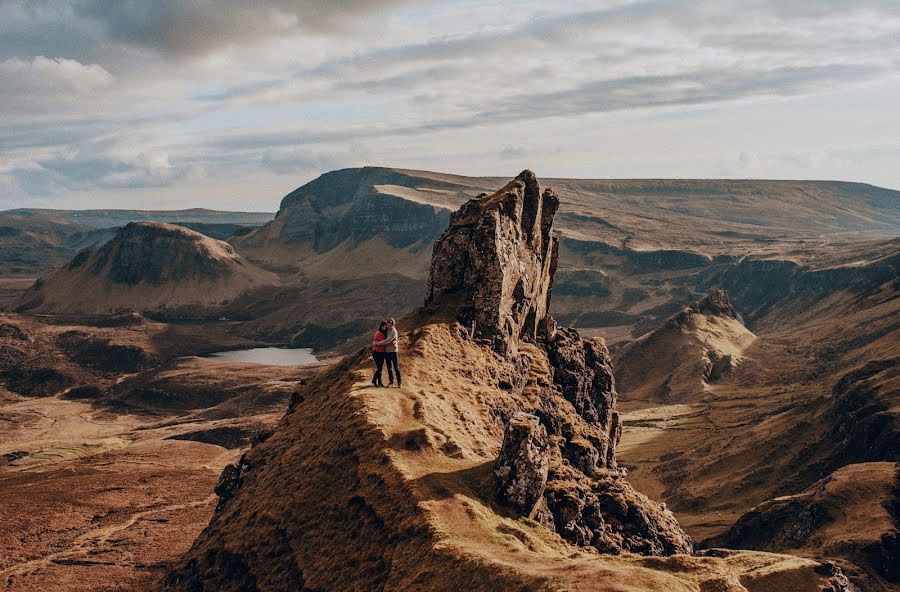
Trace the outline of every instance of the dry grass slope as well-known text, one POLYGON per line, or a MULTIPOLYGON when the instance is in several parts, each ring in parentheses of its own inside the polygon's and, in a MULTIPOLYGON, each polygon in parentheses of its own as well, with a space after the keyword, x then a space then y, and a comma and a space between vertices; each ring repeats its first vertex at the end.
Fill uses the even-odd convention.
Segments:
POLYGON ((816 572, 817 563, 796 557, 750 552, 724 552, 723 556, 650 558, 635 556, 605 556, 573 546, 534 522, 513 516, 494 503, 491 469, 502 442, 502 411, 529 404, 496 387, 505 370, 505 362, 490 350, 462 337, 459 327, 442 323, 408 323, 416 329, 403 334, 404 388, 391 390, 369 387, 371 364, 360 351, 308 382, 272 437, 250 451, 244 459, 240 486, 178 567, 166 579, 164 588, 179 590, 481 590, 493 588, 508 590, 775 590, 818 591, 827 578, 816 572))

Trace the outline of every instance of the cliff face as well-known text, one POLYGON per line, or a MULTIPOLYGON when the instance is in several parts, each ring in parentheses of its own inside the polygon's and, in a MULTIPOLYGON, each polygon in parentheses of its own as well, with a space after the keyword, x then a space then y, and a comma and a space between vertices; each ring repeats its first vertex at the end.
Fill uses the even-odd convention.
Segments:
POLYGON ((548 311, 558 254, 558 241, 551 233, 559 201, 551 189, 543 190, 533 172, 525 171, 496 193, 471 200, 452 216, 449 226, 434 246, 425 310, 454 317, 477 342, 489 344, 512 365, 509 391, 519 399, 517 413, 507 426, 497 468, 498 496, 571 542, 609 552, 633 551, 656 555, 690 551, 692 544, 669 512, 639 494, 620 478, 614 451, 621 433, 621 421, 615 409, 616 395, 609 354, 602 339, 583 340, 574 329, 557 328, 548 311), (541 355, 519 353, 521 344, 536 344, 541 355), (534 373, 544 374, 546 379, 534 379, 534 373))
POLYGON ((421 180, 396 170, 367 167, 334 171, 323 175, 285 196, 275 220, 249 235, 236 240, 241 247, 249 249, 274 243, 285 245, 306 244, 319 253, 326 252, 345 242, 356 244, 381 235, 391 247, 406 248, 418 244, 428 244, 445 228, 451 212, 448 209, 396 195, 406 189, 414 189, 421 180), (395 188, 394 193, 382 188, 395 188))
POLYGON ((534 340, 547 320, 551 288, 558 257, 558 239, 550 235, 553 219, 560 202, 551 190, 542 191, 537 179, 531 171, 523 171, 518 177, 496 193, 471 200, 452 216, 449 227, 435 244, 427 290, 426 307, 455 309, 457 319, 465 326, 471 326, 473 332, 494 340, 496 349, 503 352, 510 350, 519 339, 534 340))

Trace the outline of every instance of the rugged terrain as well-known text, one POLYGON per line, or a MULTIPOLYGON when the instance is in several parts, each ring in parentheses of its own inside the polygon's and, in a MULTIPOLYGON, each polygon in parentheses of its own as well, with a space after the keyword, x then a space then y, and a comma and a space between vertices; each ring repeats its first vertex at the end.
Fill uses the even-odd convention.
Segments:
MULTIPOLYGON (((900 193, 863 184, 807 181, 548 179, 561 200, 555 228, 560 240, 560 260, 554 288, 554 314, 562 322, 591 335, 603 334, 613 349, 657 327, 665 319, 723 282, 739 303, 747 289, 749 299, 758 297, 761 277, 777 281, 777 289, 790 289, 791 279, 809 269, 829 267, 844 256, 846 266, 872 255, 872 251, 897 251, 897 244, 882 243, 897 236, 900 228, 900 193)), ((261 266, 282 273, 287 287, 263 296, 269 306, 256 312, 242 304, 222 314, 230 317, 243 312, 257 333, 285 339, 309 337, 308 327, 319 332, 324 316, 340 340, 372 325, 379 317, 413 309, 422 300, 430 261, 430 245, 446 227, 451 213, 472 197, 502 185, 503 179, 466 177, 421 171, 369 167, 329 172, 285 196, 275 220, 232 241, 238 251, 261 266), (386 284, 396 290, 388 311, 374 310, 364 295, 386 284), (330 305, 316 306, 320 295, 327 303, 336 284, 350 304, 338 315, 330 305), (309 304, 298 308, 298 299, 309 304)), ((843 285, 844 277, 832 282, 822 275, 820 291, 843 285)))
MULTIPOLYGON (((750 326, 756 321, 755 309, 765 313, 765 298, 793 288, 798 281, 823 293, 847 283, 859 262, 898 249, 893 240, 900 229, 899 193, 863 184, 811 181, 549 179, 562 201, 555 228, 560 240, 560 261, 555 279, 554 316, 588 335, 604 335, 612 350, 656 328, 664 320, 718 285, 725 286, 750 326), (765 276, 767 289, 756 289, 765 276)), ((213 307, 180 311, 185 318, 242 320, 246 336, 278 342, 351 349, 355 339, 381 318, 414 310, 425 295, 432 243, 446 227, 452 212, 473 196, 504 184, 502 179, 466 177, 423 171, 367 167, 329 172, 286 195, 274 220, 228 239, 242 257, 279 277, 279 285, 258 289, 213 307)), ((39 219, 47 223, 80 220, 96 224, 97 215, 65 213, 53 215, 41 210, 39 219)), ((179 218, 192 219, 185 213, 158 213, 155 219, 179 218)), ((133 303, 137 310, 150 311, 157 303, 133 303)), ((217 212, 221 224, 230 220, 217 212)))
POLYGON ((390 391, 371 387, 366 349, 351 355, 304 385, 273 434, 224 471, 219 483, 219 505, 211 523, 162 586, 174 590, 388 589, 393 590, 454 590, 496 587, 512 590, 711 590, 850 590, 849 583, 834 566, 792 556, 729 551, 690 555, 691 543, 667 508, 634 491, 618 468, 615 451, 620 432, 614 381, 602 339, 583 340, 574 330, 558 328, 547 313, 559 242, 550 233, 558 200, 527 171, 496 193, 468 202, 453 217, 435 247, 425 308, 404 320, 404 388, 390 391))
MULTIPOLYGON (((639 589, 765 590, 803 587, 836 570, 816 563, 835 563, 859 590, 896 590, 898 418, 898 193, 860 184, 805 181, 706 181, 550 180, 560 204, 551 232, 538 223, 555 197, 531 210, 536 182, 527 177, 488 198, 495 207, 454 210, 506 181, 371 167, 331 172, 287 195, 276 219, 255 230, 238 216, 174 220, 211 236, 170 228, 159 246, 158 223, 107 230, 103 212, 2 212, 0 244, 39 255, 0 282, 0 310, 24 309, 0 317, 0 487, 8 512, 30 517, 18 536, 19 519, 5 518, 0 583, 17 590, 147 588, 164 573, 219 590, 202 568, 213 564, 232 585, 245 560, 227 540, 278 537, 268 548, 244 550, 292 582, 303 572, 307 587, 351 574, 412 573, 408 588, 454 578, 521 589, 577 589, 588 578, 639 589), (403 321, 404 390, 368 390, 369 362, 359 353, 297 388, 307 370, 238 365, 193 356, 271 342, 354 351, 378 319, 417 309, 427 297, 429 306, 403 321), (272 526, 289 516, 333 551, 291 566, 282 541, 295 530, 272 526), (481 216, 522 193, 518 223, 481 216), (507 494, 498 492, 497 458, 528 460, 521 480, 507 462, 507 494), (220 510, 184 564, 172 567, 218 506, 220 510), (255 485, 254 463, 277 456, 291 471, 265 460, 265 484, 255 485), (290 398, 292 407, 275 436, 262 442, 290 398), (254 438, 255 448, 215 482, 221 466, 236 461, 254 438), (754 549, 763 553, 701 550, 709 546, 754 549), (579 335, 548 322, 547 305, 559 324, 577 327, 579 335), (92 247, 63 266, 61 244, 70 254, 92 247), (254 488, 271 504, 247 502, 254 488), (667 555, 692 543, 695 555, 667 555), (347 476, 345 483, 325 488, 335 474, 347 476), (497 260, 520 271, 498 274, 497 260), (39 482, 52 496, 30 496, 39 482), (295 501, 314 499, 308 514, 295 501), (278 482, 298 489, 275 493, 278 482), (42 292, 54 306, 39 308, 42 292)), ((118 211, 117 227, 140 218, 118 211)))
POLYGON ((730 307, 710 307, 708 299, 672 317, 662 327, 621 350, 613 366, 623 378, 621 385, 625 428, 620 455, 638 489, 665 500, 695 538, 715 537, 710 544, 730 544, 770 550, 795 549, 807 555, 845 560, 844 569, 859 585, 875 590, 898 585, 896 572, 886 566, 898 563, 896 539, 898 530, 892 486, 900 456, 900 391, 897 381, 900 350, 897 272, 883 273, 878 260, 853 271, 869 281, 839 283, 822 292, 794 287, 784 297, 774 297, 768 313, 759 317, 752 333, 738 324, 730 307), (788 510, 809 506, 807 498, 824 499, 829 511, 802 514, 791 535, 763 543, 754 536, 777 532, 788 510), (855 514, 892 516, 871 529, 858 527, 855 514), (839 490, 844 502, 816 492, 839 490))
POLYGON ((223 331, 153 322, 136 314, 104 317, 99 325, 73 325, 16 315, 0 315, 0 496, 0 585, 4 590, 25 591, 60 590, 131 590, 151 587, 205 526, 215 506, 214 485, 223 465, 236 459, 247 445, 278 420, 292 392, 310 369, 235 364, 185 355, 250 344, 223 331))

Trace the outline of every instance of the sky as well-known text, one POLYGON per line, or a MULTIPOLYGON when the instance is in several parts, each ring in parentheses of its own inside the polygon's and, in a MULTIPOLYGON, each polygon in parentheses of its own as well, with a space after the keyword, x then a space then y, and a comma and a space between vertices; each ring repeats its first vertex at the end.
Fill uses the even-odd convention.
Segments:
POLYGON ((329 169, 368 165, 424 169, 468 175, 512 176, 527 167, 542 177, 627 178, 764 178, 849 180, 900 189, 900 0, 887 0, 547 1, 254 0, 0 0, 0 209, 21 207, 162 209, 196 207, 274 212, 282 196, 329 169))

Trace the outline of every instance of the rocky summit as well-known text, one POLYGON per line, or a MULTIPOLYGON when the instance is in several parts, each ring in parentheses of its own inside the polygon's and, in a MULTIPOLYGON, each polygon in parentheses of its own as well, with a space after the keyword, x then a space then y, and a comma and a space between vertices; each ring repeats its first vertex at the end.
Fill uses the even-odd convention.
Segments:
POLYGON ((209 525, 161 584, 164 589, 186 591, 363 590, 718 590, 759 592, 780 589, 849 591, 839 569, 808 559, 771 553, 718 550, 694 556, 690 540, 666 507, 633 490, 615 459, 621 428, 609 355, 602 339, 583 339, 576 331, 557 327, 547 313, 554 270, 552 227, 557 200, 527 171, 497 193, 478 197, 461 207, 435 247, 426 306, 399 322, 403 389, 371 388, 372 363, 367 348, 351 354, 299 387, 279 425, 224 472, 217 488, 220 503, 209 525))
POLYGON ((435 244, 428 284, 426 306, 454 308, 459 321, 477 334, 495 340, 498 351, 504 352, 510 349, 519 338, 536 338, 540 328, 547 320, 552 282, 558 259, 558 239, 550 235, 553 219, 559 206, 559 200, 551 190, 542 191, 535 174, 526 170, 502 189, 491 195, 484 194, 464 204, 451 218, 449 227, 435 244))

